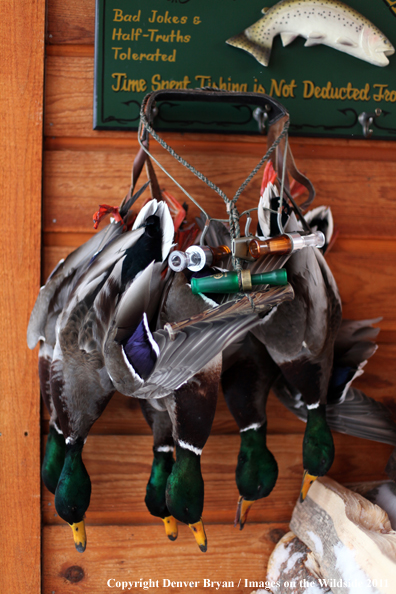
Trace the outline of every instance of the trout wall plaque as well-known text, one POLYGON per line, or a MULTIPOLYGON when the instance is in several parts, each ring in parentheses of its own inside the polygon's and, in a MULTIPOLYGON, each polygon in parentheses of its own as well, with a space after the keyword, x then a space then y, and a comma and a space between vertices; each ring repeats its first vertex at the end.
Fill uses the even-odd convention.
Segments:
MULTIPOLYGON (((264 0, 150 0, 143 2, 136 0, 97 0, 96 11, 94 121, 94 129, 136 130, 138 126, 140 103, 147 92, 163 89, 189 89, 208 86, 226 90, 266 93, 282 102, 291 114, 291 133, 297 135, 352 137, 362 137, 363 131, 358 119, 362 112, 370 113, 379 108, 383 113, 372 122, 373 138, 391 139, 396 137, 396 55, 391 53, 396 43, 396 0, 348 0, 346 10, 338 0, 270 0, 266 4, 281 24, 275 22, 269 52, 257 45, 269 36, 253 26, 262 19, 262 27, 268 27, 269 10, 262 15, 264 0), (384 37, 378 40, 372 38, 377 31, 384 37), (265 54, 271 58, 258 61, 257 57, 265 54), (370 61, 365 60, 364 51, 371 53, 370 61), (251 41, 250 30, 255 35, 251 41), (365 23, 372 23, 371 30, 365 23), (356 17, 356 10, 362 18, 356 17)), ((258 133, 258 125, 253 116, 254 107, 243 105, 215 105, 210 107, 197 103, 161 102, 155 124, 157 130, 201 131, 258 133)))

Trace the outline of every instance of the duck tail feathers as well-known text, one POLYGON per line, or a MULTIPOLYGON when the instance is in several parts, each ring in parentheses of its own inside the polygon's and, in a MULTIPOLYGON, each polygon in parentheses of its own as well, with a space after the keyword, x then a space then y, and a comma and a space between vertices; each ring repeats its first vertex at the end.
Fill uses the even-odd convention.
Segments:
POLYGON ((156 199, 152 199, 143 206, 139 212, 135 220, 133 225, 132 230, 136 230, 143 225, 149 216, 155 215, 158 206, 158 202, 156 199))
MULTIPOLYGON (((328 403, 326 407, 326 420, 331 430, 361 438, 384 443, 396 446, 396 425, 392 419, 389 409, 383 404, 366 395, 361 390, 351 387, 347 391, 344 400, 333 403, 328 403)), ((305 423, 307 419, 307 411, 301 393, 290 386, 281 374, 272 386, 272 390, 283 405, 305 423)), ((396 479, 396 447, 388 463, 390 467, 388 474, 391 478, 396 479), (393 476, 389 473, 393 471, 393 476)))
POLYGON ((161 228, 163 233, 162 246, 162 257, 164 261, 168 255, 172 245, 174 234, 174 226, 168 205, 164 202, 153 199, 146 203, 142 208, 138 214, 133 225, 132 229, 135 230, 143 226, 148 217, 154 215, 158 216, 160 219, 161 228))
POLYGON ((164 202, 159 202, 156 214, 160 217, 160 222, 163 235, 162 240, 162 260, 164 261, 167 257, 172 246, 174 237, 174 225, 168 205, 164 202))
POLYGON ((310 226, 313 231, 319 231, 323 232, 325 239, 325 244, 322 249, 324 254, 328 248, 333 236, 334 232, 334 223, 331 208, 326 206, 320 206, 309 211, 304 214, 306 221, 310 226))
POLYGON ((348 389, 345 400, 333 406, 328 405, 326 409, 326 416, 329 427, 333 430, 360 438, 367 439, 396 446, 396 425, 392 419, 390 410, 383 404, 364 394, 361 390, 352 387, 348 389))

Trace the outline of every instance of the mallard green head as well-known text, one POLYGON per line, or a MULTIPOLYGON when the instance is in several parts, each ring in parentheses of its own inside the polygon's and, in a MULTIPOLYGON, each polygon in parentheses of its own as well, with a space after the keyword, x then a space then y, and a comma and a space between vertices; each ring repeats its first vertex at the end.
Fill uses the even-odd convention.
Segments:
POLYGON ((66 445, 66 451, 65 460, 62 471, 55 494, 55 507, 60 517, 70 525, 73 531, 74 540, 76 548, 79 552, 83 552, 86 547, 86 542, 84 516, 90 502, 91 488, 91 483, 90 478, 81 457, 83 445, 82 441, 71 445, 66 445))
POLYGON ((154 457, 150 478, 146 490, 145 503, 150 513, 154 516, 161 518, 164 522, 166 534, 171 541, 176 540, 178 534, 177 523, 167 508, 165 496, 167 482, 168 478, 171 473, 174 464, 173 451, 159 451, 153 447, 154 457))
POLYGON ((311 485, 318 476, 324 476, 330 468, 334 459, 334 444, 332 435, 326 420, 326 409, 325 405, 320 405, 316 408, 308 409, 307 425, 304 436, 303 445, 303 458, 304 474, 300 497, 303 502, 311 485))
POLYGON ((202 515, 204 499, 204 484, 201 472, 200 463, 200 455, 188 449, 183 448, 178 445, 176 447, 176 461, 167 482, 166 495, 166 503, 170 513, 179 521, 183 522, 189 525, 193 532, 198 545, 201 551, 206 552, 207 548, 207 541, 201 517, 202 515))
POLYGON ((63 468, 65 456, 65 441, 63 435, 56 430, 52 425, 50 425, 48 438, 47 439, 45 453, 41 470, 41 476, 46 487, 50 492, 54 494, 63 468))
POLYGON ((268 449, 266 443, 266 424, 256 429, 252 428, 245 431, 241 431, 241 442, 236 471, 236 483, 241 497, 238 503, 235 525, 239 524, 241 530, 246 522, 248 512, 254 501, 268 496, 274 488, 278 475, 278 468, 277 463, 273 455, 268 449))

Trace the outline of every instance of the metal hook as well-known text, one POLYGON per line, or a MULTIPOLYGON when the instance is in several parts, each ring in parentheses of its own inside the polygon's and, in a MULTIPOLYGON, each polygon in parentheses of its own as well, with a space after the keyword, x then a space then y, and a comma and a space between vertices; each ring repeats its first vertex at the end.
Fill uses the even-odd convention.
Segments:
POLYGON ((200 242, 200 246, 204 246, 205 244, 205 237, 209 229, 210 224, 211 220, 209 216, 205 213, 206 214, 206 218, 204 228, 201 234, 200 242))
POLYGON ((374 118, 378 117, 382 114, 382 110, 380 108, 376 108, 374 113, 362 112, 358 117, 359 122, 362 126, 363 130, 363 134, 365 138, 370 138, 374 131, 369 127, 373 124, 374 118))
POLYGON ((250 236, 250 226, 252 222, 252 219, 250 215, 250 210, 247 214, 247 217, 245 227, 245 236, 248 237, 250 236))
POLYGON ((266 133, 265 132, 265 123, 268 119, 268 113, 258 106, 253 112, 253 116, 254 118, 258 123, 259 132, 262 134, 266 133))
POLYGON ((245 226, 245 235, 246 237, 250 236, 254 237, 250 233, 250 226, 252 222, 251 213, 253 211, 258 211, 258 207, 254 207, 254 208, 249 209, 242 212, 239 216, 240 220, 246 214, 247 218, 245 226))
POLYGON ((155 102, 152 105, 150 113, 147 114, 147 119, 151 125, 152 125, 156 116, 158 115, 159 111, 159 110, 155 102))

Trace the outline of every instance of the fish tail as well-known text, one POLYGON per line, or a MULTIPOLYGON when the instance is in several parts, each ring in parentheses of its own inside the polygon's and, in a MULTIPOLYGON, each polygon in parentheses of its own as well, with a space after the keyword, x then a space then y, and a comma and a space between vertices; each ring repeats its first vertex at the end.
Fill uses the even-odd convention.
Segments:
POLYGON ((268 66, 272 47, 272 43, 269 45, 260 45, 250 40, 244 32, 228 39, 226 43, 233 46, 244 50, 251 54, 259 63, 266 67, 268 66))

